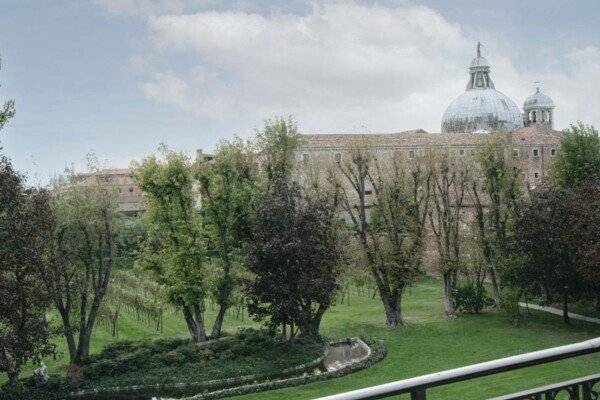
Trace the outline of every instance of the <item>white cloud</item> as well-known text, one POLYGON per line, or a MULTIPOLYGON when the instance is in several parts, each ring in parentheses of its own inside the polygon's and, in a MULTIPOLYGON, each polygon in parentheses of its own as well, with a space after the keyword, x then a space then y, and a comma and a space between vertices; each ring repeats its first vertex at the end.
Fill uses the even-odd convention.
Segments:
POLYGON ((556 107, 555 116, 558 126, 565 127, 580 120, 588 124, 593 124, 597 126, 600 122, 600 97, 598 93, 598 82, 600 82, 600 48, 596 46, 589 46, 574 49, 564 57, 566 69, 545 71, 541 76, 545 90, 554 100, 556 107))
MULTIPOLYGON (((442 113, 451 100, 463 91, 467 80, 467 66, 474 53, 475 39, 468 36, 463 29, 428 7, 400 4, 384 6, 345 2, 316 3, 306 15, 275 13, 267 16, 243 11, 202 12, 191 14, 171 14, 151 16, 148 21, 153 46, 151 59, 161 59, 149 68, 146 81, 141 85, 143 93, 150 98, 208 118, 249 126, 269 116, 293 114, 306 131, 354 131, 358 130, 393 131, 416 128, 438 131, 442 113)), ((501 44, 491 42, 484 48, 493 68, 493 77, 498 89, 516 100, 519 106, 533 88, 528 82, 541 79, 547 82, 548 91, 557 102, 557 121, 564 126, 573 119, 600 120, 600 103, 588 78, 600 79, 600 51, 595 47, 576 49, 565 59, 560 71, 552 70, 531 72, 517 70, 501 44), (565 72, 564 63, 569 63, 570 72, 565 72)))

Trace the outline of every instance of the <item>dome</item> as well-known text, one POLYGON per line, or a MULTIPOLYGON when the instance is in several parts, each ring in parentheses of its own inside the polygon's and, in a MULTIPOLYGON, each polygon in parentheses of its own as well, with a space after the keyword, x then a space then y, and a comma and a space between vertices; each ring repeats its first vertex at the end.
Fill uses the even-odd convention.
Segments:
POLYGON ((465 132, 472 133, 484 133, 494 131, 510 131, 515 130, 523 126, 523 117, 519 108, 509 97, 496 90, 490 75, 490 64, 481 54, 481 43, 477 44, 477 56, 473 59, 469 68, 470 77, 465 92, 449 104, 443 116, 441 129, 444 134, 448 132, 455 133, 465 132))
POLYGON ((525 100, 523 108, 526 111, 536 108, 554 108, 554 104, 552 99, 548 96, 542 93, 541 92, 539 86, 535 93, 530 96, 525 100))
POLYGON ((518 107, 510 98, 498 91, 492 88, 468 90, 453 101, 447 108, 442 119, 442 132, 475 132, 484 133, 497 130, 506 131, 511 131, 517 129, 522 126, 522 115, 518 107))

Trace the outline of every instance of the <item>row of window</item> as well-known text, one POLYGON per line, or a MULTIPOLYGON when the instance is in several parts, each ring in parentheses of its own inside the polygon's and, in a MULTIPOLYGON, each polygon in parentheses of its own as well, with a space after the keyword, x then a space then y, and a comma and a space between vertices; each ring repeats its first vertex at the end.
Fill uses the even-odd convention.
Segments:
MULTIPOLYGON (((420 154, 420 150, 408 150, 408 159, 414 159, 417 154, 420 154)), ((539 148, 532 148, 532 157, 540 157, 540 152, 539 148)), ((335 153, 334 158, 336 163, 340 163, 342 158, 341 153, 335 153)), ((513 148, 513 157, 520 157, 520 148, 513 148)), ((309 159, 309 154, 305 153, 301 156, 304 163, 308 163, 309 159)), ((464 156, 467 154, 467 150, 461 148, 458 152, 460 156, 464 156)), ((551 148, 550 152, 551 156, 556 156, 556 148, 551 148)), ((475 155, 475 149, 469 149, 468 152, 471 156, 475 155)))

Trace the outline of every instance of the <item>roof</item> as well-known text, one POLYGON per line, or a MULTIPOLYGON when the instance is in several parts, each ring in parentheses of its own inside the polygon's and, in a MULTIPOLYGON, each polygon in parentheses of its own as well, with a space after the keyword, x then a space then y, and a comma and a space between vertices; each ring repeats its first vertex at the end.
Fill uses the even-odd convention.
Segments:
MULTIPOLYGON (((357 144, 366 141, 370 147, 385 149, 391 149, 401 147, 432 147, 463 146, 477 146, 485 139, 486 135, 478 133, 429 133, 421 129, 392 133, 358 134, 354 133, 344 134, 301 134, 300 150, 317 150, 348 149, 357 144)), ((513 143, 518 143, 523 145, 548 144, 559 144, 561 132, 548 129, 542 126, 537 125, 518 129, 512 132, 513 143)))

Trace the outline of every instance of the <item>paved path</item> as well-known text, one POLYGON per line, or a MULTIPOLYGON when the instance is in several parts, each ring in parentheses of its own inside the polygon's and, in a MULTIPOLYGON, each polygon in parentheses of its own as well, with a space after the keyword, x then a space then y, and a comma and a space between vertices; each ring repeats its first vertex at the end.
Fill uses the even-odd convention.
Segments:
MULTIPOLYGON (((533 304, 521 302, 520 301, 519 306, 530 309, 547 312, 553 314, 561 316, 563 315, 563 311, 560 309, 533 304)), ((569 311, 568 316, 573 319, 585 321, 591 323, 600 324, 600 319, 586 316, 570 312, 569 311)))

